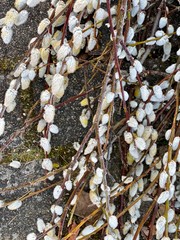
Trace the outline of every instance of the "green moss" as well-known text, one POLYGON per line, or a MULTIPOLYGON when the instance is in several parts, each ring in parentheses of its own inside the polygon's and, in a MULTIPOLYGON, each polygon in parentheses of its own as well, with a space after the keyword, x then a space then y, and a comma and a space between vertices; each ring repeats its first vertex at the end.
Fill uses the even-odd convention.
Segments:
MULTIPOLYGON (((4 154, 3 158, 3 162, 8 163, 12 161, 13 160, 17 160, 23 162, 28 162, 38 159, 36 160, 42 159, 44 158, 44 154, 43 150, 39 147, 38 147, 36 143, 36 147, 34 146, 31 148, 26 147, 28 146, 22 145, 12 150, 9 150, 8 153, 4 154)), ((63 166, 70 162, 72 157, 75 153, 75 150, 71 147, 73 146, 59 146, 52 148, 52 150, 49 156, 57 166, 63 166)))
POLYGON ((44 156, 43 151, 39 148, 38 147, 36 148, 29 149, 26 147, 22 145, 12 150, 10 150, 6 153, 3 156, 3 162, 8 163, 12 161, 13 160, 17 160, 21 162, 29 162, 36 159, 42 159, 44 156))
POLYGON ((5 73, 5 72, 9 72, 13 70, 14 70, 14 69, 16 65, 20 59, 20 57, 10 58, 4 57, 0 59, 0 72, 5 73))
POLYGON ((67 146, 59 146, 52 148, 51 152, 49 156, 53 161, 53 162, 61 165, 65 165, 70 162, 72 157, 75 153, 75 151, 73 147, 69 145, 65 145, 67 146))

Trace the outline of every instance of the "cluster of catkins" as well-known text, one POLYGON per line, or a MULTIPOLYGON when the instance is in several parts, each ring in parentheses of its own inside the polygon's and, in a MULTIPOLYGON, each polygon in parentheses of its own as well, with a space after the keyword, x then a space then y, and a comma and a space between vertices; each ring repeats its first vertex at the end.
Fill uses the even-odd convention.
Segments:
MULTIPOLYGON (((170 41, 173 34, 180 35, 180 28, 174 29, 173 25, 169 24, 167 16, 161 16, 158 21, 157 28, 153 35, 144 40, 144 47, 137 49, 135 38, 136 31, 143 26, 148 8, 152 2, 145 0, 132 0, 130 13, 135 25, 129 27, 124 45, 117 43, 117 58, 121 61, 126 61, 129 65, 129 70, 126 74, 126 79, 122 79, 117 70, 113 61, 111 65, 111 72, 114 76, 115 82, 115 90, 110 80, 106 87, 99 115, 100 116, 98 130, 99 143, 94 137, 88 139, 86 145, 82 150, 80 144, 75 142, 74 147, 77 152, 81 149, 78 160, 73 157, 69 168, 63 170, 63 185, 57 185, 53 191, 53 198, 59 202, 51 206, 51 210, 53 217, 53 222, 45 224, 41 218, 37 218, 37 227, 39 234, 42 234, 45 240, 53 240, 58 239, 55 229, 60 221, 64 210, 59 201, 64 191, 70 192, 81 180, 88 169, 87 163, 90 162, 95 167, 89 182, 89 196, 92 203, 98 207, 106 206, 105 211, 100 215, 99 220, 81 230, 77 239, 82 239, 107 223, 104 240, 120 239, 129 240, 133 239, 138 227, 138 221, 141 217, 140 210, 142 202, 152 202, 151 194, 159 186, 161 190, 157 200, 157 204, 167 204, 164 215, 159 216, 156 221, 156 239, 166 240, 171 239, 163 234, 167 232, 173 234, 179 230, 175 216, 175 210, 171 207, 170 202, 174 202, 176 208, 180 208, 180 188, 176 184, 176 174, 180 160, 180 137, 174 135, 174 126, 165 133, 165 139, 169 142, 167 151, 164 155, 150 171, 150 177, 139 178, 143 172, 156 160, 157 150, 158 131, 153 127, 157 117, 156 113, 169 103, 176 93, 172 86, 172 82, 165 79, 152 87, 147 80, 142 82, 140 76, 144 69, 143 64, 146 58, 149 46, 156 45, 163 48, 162 62, 164 62, 170 57, 172 46, 170 41), (126 120, 126 127, 122 134, 128 147, 127 160, 128 167, 134 166, 129 176, 121 176, 121 182, 108 186, 107 181, 98 151, 98 145, 104 146, 108 144, 107 133, 112 116, 109 109, 116 110, 112 105, 116 98, 129 105, 129 116, 126 120), (120 234, 118 227, 118 219, 116 215, 116 206, 110 199, 119 194, 129 185, 127 206, 136 201, 128 210, 129 214, 120 234), (153 186, 140 200, 135 201, 144 191, 146 186, 154 181, 159 176, 159 180, 155 182, 153 186), (133 100, 127 90, 129 85, 137 87, 133 100), (71 173, 76 171, 77 175, 72 177, 71 173), (139 177, 138 181, 134 180, 139 177)), ((53 163, 48 156, 51 150, 51 135, 59 133, 59 128, 54 122, 56 106, 63 96, 68 85, 68 75, 74 73, 78 68, 78 55, 83 48, 87 52, 91 51, 96 47, 98 33, 105 20, 111 17, 113 29, 116 35, 117 5, 111 6, 110 13, 100 6, 107 1, 101 0, 76 0, 73 5, 67 22, 66 12, 71 3, 70 1, 66 3, 60 0, 52 0, 47 17, 40 22, 37 31, 38 36, 29 42, 29 54, 25 61, 20 64, 14 72, 14 78, 11 82, 5 94, 4 103, 0 105, 0 136, 4 134, 5 126, 4 112, 12 112, 16 106, 16 98, 19 88, 26 89, 37 77, 42 78, 46 81, 48 88, 40 93, 40 104, 42 112, 42 117, 37 124, 37 131, 42 134, 40 145, 44 151, 45 157, 42 162, 42 168, 49 172, 53 171, 53 163), (70 38, 64 37, 64 27, 67 23, 70 38), (91 21, 87 16, 92 15, 91 21)), ((28 15, 27 6, 34 7, 45 0, 16 0, 13 8, 8 11, 4 18, 0 19, 1 37, 5 44, 9 44, 12 38, 14 25, 18 26, 26 22, 28 15)), ((91 113, 88 108, 89 104, 93 106, 94 98, 82 99, 81 104, 83 108, 80 121, 84 129, 88 126, 91 113)), ((178 89, 180 79, 179 62, 175 63, 166 68, 165 72, 172 75, 172 80, 178 89)), ((18 199, 7 206, 11 210, 15 210, 22 206, 22 201, 18 199)), ((107 162, 111 157, 112 147, 103 152, 103 157, 107 162)), ((35 240, 39 236, 35 233, 29 233, 26 240, 35 240)), ((11 161, 10 166, 16 168, 21 166, 19 161, 11 161)), ((79 196, 75 195, 69 206, 75 206, 79 196)), ((175 125, 180 119, 180 107, 176 114, 175 125)), ((53 181, 54 175, 50 174, 48 179, 53 181)), ((178 59, 180 55, 180 48, 176 54, 178 59)), ((1 199, 0 206, 6 204, 1 199)), ((110 23, 105 25, 110 28, 110 23)), ((140 238, 139 234, 136 239, 140 238)), ((108 36, 112 40, 112 36, 108 36)))

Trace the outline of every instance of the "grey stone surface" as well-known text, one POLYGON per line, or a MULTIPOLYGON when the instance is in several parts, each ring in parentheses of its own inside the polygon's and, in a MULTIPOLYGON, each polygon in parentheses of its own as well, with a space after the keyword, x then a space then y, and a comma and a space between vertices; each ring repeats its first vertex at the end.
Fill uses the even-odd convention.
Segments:
MULTIPOLYGON (((52 189, 46 191, 35 196, 29 198, 24 201, 22 206, 18 210, 10 211, 7 207, 0 209, 0 240, 25 240, 27 234, 33 231, 36 231, 36 221, 38 217, 42 218, 46 221, 50 221, 50 216, 51 216, 49 208, 53 202, 52 189)), ((10 188, 16 188, 21 185, 28 183, 40 177, 44 174, 41 167, 41 162, 36 160, 29 163, 23 164, 20 169, 14 169, 9 166, 0 165, 0 200, 4 200, 7 202, 13 201, 27 193, 36 191, 41 189, 51 184, 44 181, 30 186, 22 187, 18 189, 11 190, 5 191, 5 189, 10 188)))

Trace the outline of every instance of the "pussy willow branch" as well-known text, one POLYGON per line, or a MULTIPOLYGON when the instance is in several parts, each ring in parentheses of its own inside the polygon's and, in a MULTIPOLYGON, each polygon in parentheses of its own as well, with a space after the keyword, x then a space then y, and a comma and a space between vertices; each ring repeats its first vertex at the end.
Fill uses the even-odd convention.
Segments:
MULTIPOLYGON (((52 19, 50 23, 47 27, 37 38, 30 46, 30 47, 26 53, 25 53, 23 58, 18 65, 18 66, 22 63, 24 62, 26 65, 29 63, 29 57, 31 53, 31 51, 35 46, 36 48, 38 44, 39 45, 42 40, 43 36, 47 33, 49 28, 51 28, 54 22, 66 11, 72 0, 69 0, 66 4, 65 8, 55 17, 52 19)), ((16 85, 15 83, 14 89, 18 88, 17 87, 20 83, 20 78, 19 76, 16 80, 16 85)), ((6 108, 7 107, 3 106, 2 111, 0 113, 0 117, 1 119, 4 115, 4 111, 5 113, 6 108)), ((54 9, 52 14, 50 15, 54 15, 55 11, 55 9, 54 9)))
MULTIPOLYGON (((151 170, 157 164, 159 160, 158 161, 154 161, 151 165, 141 176, 137 177, 134 181, 129 184, 122 190, 115 195, 116 196, 111 197, 112 201, 113 200, 126 192, 130 189, 130 187, 140 179, 146 176, 151 170)), ((102 206, 95 210, 88 216, 83 219, 71 232, 64 237, 63 238, 62 240, 67 240, 71 236, 81 227, 89 220, 99 212, 100 212, 104 204, 102 206)), ((132 205, 125 209, 123 211, 122 215, 119 216, 119 217, 123 215, 127 212, 129 208, 133 206, 137 201, 134 201, 132 205)), ((152 185, 145 190, 145 193, 149 191, 149 190, 153 185, 156 181, 155 180, 149 185, 152 185)), ((118 188, 122 186, 123 186, 124 183, 122 182, 116 187, 118 188)), ((104 226, 100 229, 97 230, 99 231, 106 226, 108 225, 106 224, 107 225, 102 225, 104 226)), ((144 192, 141 196, 142 196, 141 199, 144 196, 144 192)))
POLYGON ((61 47, 63 43, 67 32, 68 21, 70 16, 70 12, 71 13, 74 2, 74 0, 71 1, 66 14, 66 19, 63 27, 62 34, 63 32, 61 42, 60 46, 61 44, 61 47))
POLYGON ((109 216, 109 195, 107 181, 107 169, 105 164, 103 151, 102 146, 100 141, 99 130, 100 115, 102 111, 102 103, 105 96, 106 89, 110 79, 109 77, 112 70, 113 64, 112 65, 113 59, 113 53, 112 53, 107 67, 106 74, 102 83, 102 86, 100 96, 98 100, 98 104, 95 116, 95 118, 93 126, 94 126, 97 143, 98 154, 101 167, 103 170, 103 182, 105 190, 106 202, 106 210, 109 216))
MULTIPOLYGON (((169 179, 171 178, 169 174, 169 169, 168 164, 172 159, 172 151, 173 153, 172 144, 175 136, 176 122, 177 116, 179 109, 179 84, 178 82, 176 89, 176 107, 175 111, 172 125, 171 129, 171 133, 169 141, 168 154, 168 159, 166 169, 165 169, 168 175, 168 178, 166 184, 166 190, 168 190, 169 192, 171 180, 169 179)), ((169 205, 170 203, 169 198, 165 203, 165 211, 164 215, 166 219, 165 231, 165 235, 167 238, 169 234, 168 231, 168 217, 169 205)))
MULTIPOLYGON (((15 133, 12 133, 8 140, 4 143, 3 142, 3 146, 0 149, 1 154, 14 140, 16 138, 21 134, 25 132, 28 127, 29 127, 36 122, 42 118, 43 111, 41 110, 39 114, 36 116, 32 118, 29 118, 29 114, 28 112, 28 116, 25 121, 23 127, 22 127, 14 132, 15 133)), ((79 98, 83 97, 87 95, 87 93, 93 92, 95 90, 99 88, 100 87, 94 87, 92 88, 86 92, 84 92, 78 95, 73 96, 69 98, 63 102, 60 103, 55 106, 56 109, 60 109, 65 106, 73 102, 79 98)), ((0 162, 2 161, 1 159, 0 162)))
MULTIPOLYGON (((154 180, 150 184, 146 189, 147 190, 144 190, 143 194, 142 194, 131 203, 130 204, 130 205, 117 215, 118 220, 119 218, 120 217, 126 213, 130 208, 140 200, 142 199, 144 195, 148 193, 148 192, 154 185, 158 180, 159 176, 159 173, 154 180)), ((87 239, 89 237, 95 234, 106 227, 107 227, 108 223, 103 224, 100 228, 97 229, 92 233, 81 238, 81 240, 87 239)), ((65 240, 68 238, 64 238, 61 240, 65 240)))
MULTIPOLYGON (((156 30, 159 22, 159 20, 161 16, 162 8, 164 4, 165 0, 162 0, 158 8, 158 12, 155 19, 153 27, 151 32, 151 36, 154 36, 156 30)), ((150 53, 153 47, 154 46, 147 46, 145 53, 143 54, 140 60, 142 64, 143 64, 150 53)))
MULTIPOLYGON (((151 213, 155 207, 157 203, 157 200, 162 191, 162 189, 158 188, 158 191, 156 195, 153 199, 153 201, 148 209, 142 218, 141 222, 138 225, 138 227, 134 235, 133 240, 136 240, 137 239, 139 234, 140 234, 141 230, 143 227, 145 223, 149 217, 151 213)), ((153 231, 150 227, 149 232, 152 231, 153 233, 153 231)))
POLYGON ((60 240, 61 240, 62 236, 63 229, 64 227, 65 219, 67 215, 68 211, 70 207, 70 204, 73 199, 75 195, 78 191, 82 184, 86 181, 87 181, 89 175, 91 171, 91 169, 88 169, 84 174, 83 176, 77 184, 75 188, 71 194, 64 208, 64 210, 60 220, 58 223, 59 223, 58 238, 60 240))
POLYGON ((70 165, 68 164, 62 167, 52 171, 43 176, 40 177, 34 180, 29 181, 31 182, 26 182, 17 186, 18 187, 10 187, 1 189, 0 187, 0 193, 8 192, 9 191, 13 191, 11 190, 15 191, 22 188, 30 186, 37 185, 37 183, 40 183, 45 181, 48 177, 58 174, 68 167, 70 165))
POLYGON ((122 94, 123 102, 123 106, 127 121, 129 118, 129 114, 126 104, 124 94, 124 90, 122 84, 122 77, 120 69, 119 62, 117 54, 117 47, 116 43, 117 44, 113 26, 112 21, 112 17, 110 7, 110 1, 108 0, 106 2, 108 14, 109 16, 108 20, 109 20, 110 27, 110 31, 112 36, 113 44, 113 50, 115 63, 118 73, 120 80, 119 78, 120 84, 120 86, 122 94))

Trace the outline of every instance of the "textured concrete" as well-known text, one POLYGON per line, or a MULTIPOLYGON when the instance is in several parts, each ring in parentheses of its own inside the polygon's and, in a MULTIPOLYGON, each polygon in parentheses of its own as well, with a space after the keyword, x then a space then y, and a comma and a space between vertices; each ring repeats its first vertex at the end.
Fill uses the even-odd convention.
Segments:
MULTIPOLYGON (((49 221, 51 215, 49 209, 53 201, 52 196, 52 189, 46 191, 35 196, 29 198, 24 201, 22 206, 18 210, 12 211, 6 208, 0 209, 0 240, 25 240, 28 233, 36 230, 36 221, 38 217, 43 217, 44 221, 49 221)), ((15 200, 20 197, 27 193, 36 191, 41 189, 49 184, 45 182, 33 185, 34 186, 28 186, 17 189, 5 191, 6 188, 15 188, 23 184, 28 183, 40 177, 44 174, 40 166, 40 162, 36 160, 26 164, 23 164, 20 169, 12 169, 11 167, 2 165, 0 167, 0 183, 1 187, 0 192, 0 198, 7 202, 15 200)))

